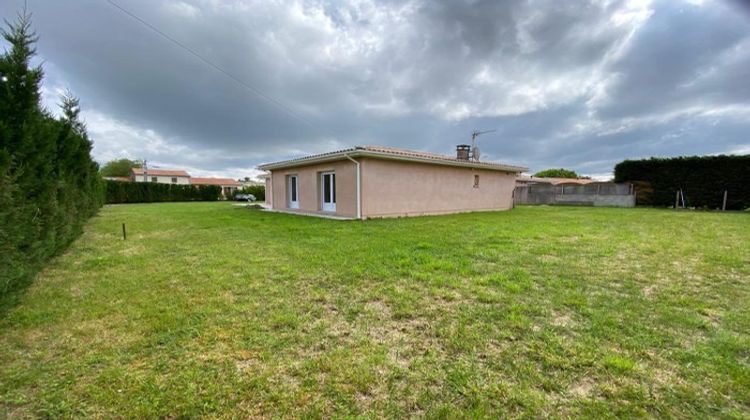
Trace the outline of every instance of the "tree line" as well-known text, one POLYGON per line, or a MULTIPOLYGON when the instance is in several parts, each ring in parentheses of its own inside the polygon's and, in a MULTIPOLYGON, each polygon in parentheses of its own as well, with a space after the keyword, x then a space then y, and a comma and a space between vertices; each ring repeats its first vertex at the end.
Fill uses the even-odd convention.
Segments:
POLYGON ((55 117, 41 105, 41 88, 43 73, 41 66, 32 66, 31 61, 35 54, 35 44, 38 39, 31 26, 31 15, 24 10, 14 23, 7 23, 1 35, 10 46, 0 56, 0 296, 29 281, 46 261, 66 248, 81 232, 85 221, 95 214, 103 204, 104 192, 98 166, 91 156, 92 145, 80 115, 79 101, 69 92, 60 97, 61 116, 55 117))

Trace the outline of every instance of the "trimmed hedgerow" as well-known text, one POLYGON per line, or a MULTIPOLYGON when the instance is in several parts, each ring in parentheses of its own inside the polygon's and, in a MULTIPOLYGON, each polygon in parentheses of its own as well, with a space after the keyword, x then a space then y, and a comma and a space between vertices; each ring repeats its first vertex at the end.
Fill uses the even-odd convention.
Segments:
POLYGON ((633 182, 638 192, 638 205, 674 206, 676 192, 682 190, 687 207, 715 209, 722 206, 724 191, 728 192, 727 209, 738 210, 750 208, 750 155, 718 155, 669 158, 654 158, 643 160, 627 160, 615 165, 615 182, 633 182))
POLYGON ((62 98, 62 115, 57 119, 40 106, 40 90, 43 74, 41 67, 31 67, 30 63, 37 38, 31 29, 30 15, 22 13, 16 23, 10 24, 1 34, 11 47, 0 55, 0 297, 29 282, 46 261, 66 248, 82 231, 83 224, 98 211, 103 202, 103 186, 96 163, 90 156, 92 145, 88 138, 85 126, 79 117, 79 101, 67 92, 62 98))
POLYGON ((208 186, 151 183, 145 182, 132 182, 106 181, 106 201, 108 204, 131 203, 168 202, 195 201, 215 201, 219 199, 221 195, 221 187, 212 185, 208 186))

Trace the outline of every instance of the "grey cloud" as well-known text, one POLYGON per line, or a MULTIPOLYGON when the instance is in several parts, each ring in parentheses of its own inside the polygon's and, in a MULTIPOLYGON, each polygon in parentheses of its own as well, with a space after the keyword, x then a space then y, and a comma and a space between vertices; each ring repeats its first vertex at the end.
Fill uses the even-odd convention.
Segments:
MULTIPOLYGON (((590 173, 607 173, 617 161, 632 157, 722 152, 747 149, 750 106, 750 13, 740 3, 708 1, 699 6, 680 1, 662 1, 639 6, 638 2, 484 1, 386 1, 368 0, 276 3, 202 0, 118 1, 121 5, 292 110, 297 119, 157 35, 102 0, 28 0, 41 39, 37 49, 46 64, 48 88, 69 87, 81 97, 99 160, 123 154, 235 176, 261 162, 356 144, 380 144, 449 153, 476 128, 498 128, 479 142, 487 158, 530 165, 533 169, 564 166, 590 173)), ((0 16, 11 18, 24 1, 10 0, 0 3, 0 16)))

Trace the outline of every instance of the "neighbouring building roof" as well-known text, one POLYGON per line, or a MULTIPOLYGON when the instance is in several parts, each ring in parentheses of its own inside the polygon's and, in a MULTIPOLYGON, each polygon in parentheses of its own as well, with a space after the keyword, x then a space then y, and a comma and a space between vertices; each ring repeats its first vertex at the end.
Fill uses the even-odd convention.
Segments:
POLYGON ((542 183, 555 185, 562 184, 575 184, 582 185, 592 183, 597 181, 592 179, 576 178, 547 178, 543 177, 525 176, 521 175, 516 178, 518 182, 530 184, 531 183, 542 183))
POLYGON ((441 165, 477 168, 517 173, 528 171, 526 167, 487 161, 475 161, 459 159, 453 156, 442 155, 425 152, 380 146, 356 146, 351 148, 293 159, 260 165, 257 168, 264 170, 272 170, 318 163, 342 159, 348 156, 353 158, 358 157, 369 157, 436 164, 441 165))
POLYGON ((106 176, 101 178, 107 180, 123 182, 129 182, 132 180, 128 177, 121 177, 117 176, 109 177, 106 176))
POLYGON ((231 178, 202 178, 192 177, 190 183, 196 185, 215 185, 229 187, 240 187, 242 184, 236 180, 231 178))
MULTIPOLYGON (((169 169, 147 169, 147 175, 158 176, 188 177, 191 177, 187 172, 183 170, 169 169)), ((145 174, 143 168, 131 168, 132 171, 136 176, 145 174)))

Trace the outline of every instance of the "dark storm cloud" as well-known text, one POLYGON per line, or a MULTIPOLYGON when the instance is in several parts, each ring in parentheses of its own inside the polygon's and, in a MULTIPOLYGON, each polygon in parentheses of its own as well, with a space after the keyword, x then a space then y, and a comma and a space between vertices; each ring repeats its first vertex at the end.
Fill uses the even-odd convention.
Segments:
MULTIPOLYGON (((590 174, 610 172, 614 163, 629 157, 750 151, 750 143, 745 134, 750 123, 750 12, 738 2, 706 1, 598 1, 582 2, 538 1, 516 2, 480 1, 315 1, 275 2, 189 0, 118 0, 121 5, 280 104, 265 100, 103 1, 28 0, 40 38, 38 50, 47 74, 45 96, 50 107, 58 89, 68 87, 81 97, 98 160, 122 156, 143 157, 162 164, 244 177, 257 163, 358 144, 380 144, 449 153, 474 129, 498 128, 479 140, 486 158, 530 165, 534 169, 563 165, 590 174)), ((0 16, 11 18, 24 2, 11 0, 0 3, 0 16)))

